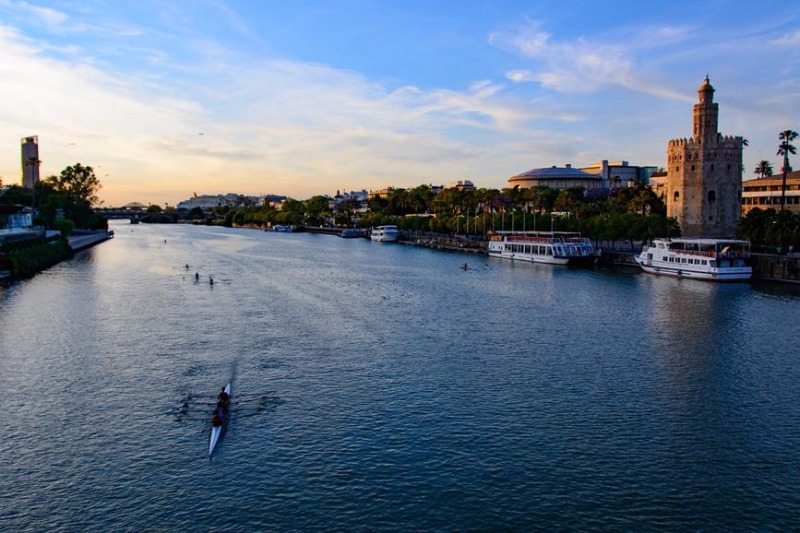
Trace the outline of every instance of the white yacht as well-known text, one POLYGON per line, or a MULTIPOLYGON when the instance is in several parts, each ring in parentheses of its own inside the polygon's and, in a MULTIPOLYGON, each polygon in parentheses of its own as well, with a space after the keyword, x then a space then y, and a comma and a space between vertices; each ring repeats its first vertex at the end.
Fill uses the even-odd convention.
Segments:
POLYGON ((596 261, 597 255, 589 238, 583 237, 578 233, 570 232, 505 232, 501 231, 492 236, 488 244, 488 254, 491 256, 515 260, 559 265, 576 264, 592 265, 596 261))
POLYGON ((279 224, 277 224, 265 229, 265 231, 274 232, 291 232, 292 228, 291 227, 279 224))
POLYGON ((399 231, 397 225, 383 225, 381 226, 373 227, 370 234, 371 240, 381 242, 396 242, 399 237, 399 231))
POLYGON ((634 257, 645 272, 655 274, 715 281, 742 281, 750 279, 752 275, 752 267, 745 263, 750 256, 749 241, 726 239, 681 238, 677 239, 655 239, 652 244, 644 248, 639 256, 634 257))

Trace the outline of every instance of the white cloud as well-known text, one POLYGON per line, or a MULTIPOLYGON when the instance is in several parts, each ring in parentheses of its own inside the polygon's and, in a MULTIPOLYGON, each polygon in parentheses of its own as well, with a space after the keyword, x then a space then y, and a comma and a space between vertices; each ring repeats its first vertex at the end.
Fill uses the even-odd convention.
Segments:
POLYGON ((66 13, 59 11, 50 8, 32 5, 25 1, 16 3, 19 9, 30 13, 42 23, 48 26, 54 27, 59 26, 67 21, 69 17, 66 13))
MULTIPOLYGON (((479 136, 489 145, 493 137, 507 135, 533 116, 520 101, 503 98, 503 86, 488 80, 477 81, 464 91, 443 90, 424 91, 412 86, 390 88, 350 71, 337 70, 324 65, 275 60, 258 60, 210 46, 212 63, 162 62, 162 73, 142 76, 113 71, 113 64, 102 58, 68 56, 48 57, 49 45, 27 39, 11 28, 0 28, 0 76, 9 81, 0 88, 0 129, 14 134, 0 141, 0 146, 15 146, 23 135, 39 134, 44 175, 54 174, 75 161, 93 165, 104 183, 102 195, 110 203, 156 200, 130 197, 132 189, 149 190, 151 197, 177 190, 236 190, 244 193, 277 192, 305 197, 340 187, 345 180, 359 187, 381 186, 409 181, 409 185, 452 178, 452 168, 470 170, 485 164, 486 148, 465 138, 479 136)), ((0 168, 7 176, 17 164, 14 150, 0 149, 0 168)))
POLYGON ((784 46, 795 46, 800 45, 800 28, 779 38, 772 41, 773 44, 784 46))
POLYGON ((622 46, 578 39, 570 42, 565 41, 557 42, 552 40, 552 35, 542 30, 539 23, 531 21, 513 34, 495 33, 490 36, 489 43, 514 52, 526 59, 536 61, 537 69, 512 70, 506 75, 509 80, 520 82, 534 81, 560 92, 591 92, 607 85, 615 85, 628 86, 632 64, 627 52, 622 46))

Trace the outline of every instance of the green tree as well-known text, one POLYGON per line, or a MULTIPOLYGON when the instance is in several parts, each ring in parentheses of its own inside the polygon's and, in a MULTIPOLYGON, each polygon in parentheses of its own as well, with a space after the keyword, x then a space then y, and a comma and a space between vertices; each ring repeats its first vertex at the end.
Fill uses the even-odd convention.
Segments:
POLYGON ((774 215, 767 227, 765 236, 769 243, 779 247, 784 251, 788 250, 788 246, 800 244, 800 217, 790 211, 782 210, 774 215))
POLYGON ((763 160, 759 162, 754 170, 754 174, 755 174, 761 178, 765 178, 771 176, 773 173, 773 168, 769 161, 763 160))
POLYGON ((785 201, 786 181, 789 170, 789 154, 796 154, 796 147, 790 143, 798 137, 798 132, 791 130, 785 130, 779 133, 779 139, 780 143, 777 155, 784 157, 782 176, 781 203, 781 211, 785 210, 785 201))
POLYGON ((100 182, 95 175, 92 167, 76 163, 75 165, 66 167, 58 176, 52 176, 47 179, 48 185, 52 186, 54 190, 64 196, 63 206, 66 217, 74 221, 78 227, 90 227, 94 222, 94 216, 90 208, 99 201, 96 194, 102 186, 100 182))
POLYGON ((33 190, 24 188, 20 185, 11 185, 5 190, 0 198, 0 203, 7 205, 25 205, 29 207, 33 205, 33 190))
POLYGON ((330 201, 327 196, 318 195, 310 198, 305 202, 305 214, 310 225, 321 225, 324 217, 331 213, 330 205, 330 201))

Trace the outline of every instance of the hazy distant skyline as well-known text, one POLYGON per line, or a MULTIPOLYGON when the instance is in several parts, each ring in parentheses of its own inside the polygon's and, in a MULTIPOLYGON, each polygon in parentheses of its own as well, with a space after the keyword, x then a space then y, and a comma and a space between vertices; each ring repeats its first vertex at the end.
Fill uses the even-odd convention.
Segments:
POLYGON ((774 1, 647 2, 619 1, 373 1, 341 0, 296 2, 225 0, 109 2, 100 0, 0 1, 0 176, 5 184, 20 183, 20 138, 38 134, 43 178, 77 162, 93 166, 103 185, 100 196, 107 206, 138 202, 171 205, 194 194, 279 194, 301 199, 342 190, 440 184, 468 178, 479 187, 505 188, 508 177, 533 168, 568 164, 585 166, 603 159, 628 161, 633 165, 665 166, 667 140, 691 135, 693 105, 705 75, 710 77, 720 109, 720 133, 746 137, 744 179, 751 179, 757 162, 765 158, 779 172, 778 132, 800 128, 800 4, 774 1))

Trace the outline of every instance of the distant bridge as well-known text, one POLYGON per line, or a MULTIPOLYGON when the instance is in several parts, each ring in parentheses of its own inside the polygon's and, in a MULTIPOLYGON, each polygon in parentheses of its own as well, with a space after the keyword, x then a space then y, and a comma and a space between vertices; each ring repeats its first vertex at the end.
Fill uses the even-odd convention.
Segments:
POLYGON ((132 223, 144 222, 165 223, 176 223, 180 217, 177 211, 163 211, 159 213, 136 210, 117 208, 113 208, 105 209, 95 209, 95 213, 108 219, 130 219, 132 223))

